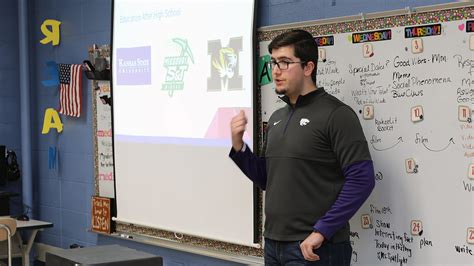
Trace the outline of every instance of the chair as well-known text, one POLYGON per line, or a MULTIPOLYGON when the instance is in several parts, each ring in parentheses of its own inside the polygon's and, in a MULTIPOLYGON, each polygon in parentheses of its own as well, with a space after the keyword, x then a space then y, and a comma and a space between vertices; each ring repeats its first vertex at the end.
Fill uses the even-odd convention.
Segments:
POLYGON ((1 219, 0 217, 0 241, 3 241, 8 240, 8 265, 11 266, 12 255, 11 254, 12 247, 11 238, 16 232, 17 226, 16 221, 15 219, 2 217, 1 219))

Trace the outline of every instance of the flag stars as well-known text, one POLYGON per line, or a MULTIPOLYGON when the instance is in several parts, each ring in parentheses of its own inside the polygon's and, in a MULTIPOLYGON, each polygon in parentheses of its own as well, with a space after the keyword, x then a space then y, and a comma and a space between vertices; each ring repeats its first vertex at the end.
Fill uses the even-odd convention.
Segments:
POLYGON ((60 83, 65 84, 69 84, 70 80, 70 71, 71 65, 69 64, 59 64, 59 77, 60 83))

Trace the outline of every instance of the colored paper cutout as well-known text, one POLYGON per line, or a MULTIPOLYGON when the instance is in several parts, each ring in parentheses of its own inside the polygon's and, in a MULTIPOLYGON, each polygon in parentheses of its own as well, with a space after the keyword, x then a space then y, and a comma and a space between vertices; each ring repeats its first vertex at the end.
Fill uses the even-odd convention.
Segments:
POLYGON ((261 57, 260 56, 258 63, 258 67, 257 71, 258 75, 258 84, 261 86, 268 84, 272 82, 272 78, 271 74, 272 70, 269 65, 270 59, 271 61, 270 55, 265 55, 261 57))
POLYGON ((50 146, 48 150, 48 168, 51 169, 55 169, 56 165, 57 151, 56 147, 52 147, 50 146))
POLYGON ((63 125, 60 118, 58 113, 55 109, 51 108, 47 108, 45 111, 44 121, 43 125, 42 134, 48 134, 51 128, 52 128, 56 129, 58 133, 61 133, 63 129, 63 125))
POLYGON ((43 44, 47 44, 51 42, 53 46, 59 45, 60 39, 60 34, 59 27, 61 23, 60 21, 49 19, 47 19, 42 23, 41 27, 41 31, 46 37, 41 40, 40 43, 43 44), (50 28, 47 27, 49 26, 50 28))
POLYGON ((46 62, 46 64, 47 67, 46 72, 49 75, 47 76, 51 79, 41 81, 44 87, 57 87, 59 84, 59 74, 57 68, 57 63, 54 61, 50 61, 46 62))

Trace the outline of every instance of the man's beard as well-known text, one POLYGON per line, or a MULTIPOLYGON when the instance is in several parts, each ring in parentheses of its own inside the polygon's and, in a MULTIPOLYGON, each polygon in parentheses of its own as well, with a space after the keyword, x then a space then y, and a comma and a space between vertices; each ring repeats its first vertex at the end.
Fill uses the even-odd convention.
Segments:
POLYGON ((288 89, 287 88, 283 88, 279 90, 276 88, 274 89, 276 90, 274 90, 277 95, 282 96, 286 94, 284 93, 286 93, 288 89))

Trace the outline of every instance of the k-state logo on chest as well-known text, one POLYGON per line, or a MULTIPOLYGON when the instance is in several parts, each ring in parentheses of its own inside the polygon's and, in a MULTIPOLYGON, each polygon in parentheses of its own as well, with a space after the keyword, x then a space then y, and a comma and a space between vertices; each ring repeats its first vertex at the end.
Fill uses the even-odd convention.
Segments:
POLYGON ((301 118, 300 123, 299 121, 300 126, 305 126, 309 124, 310 122, 310 120, 306 118, 301 118))

